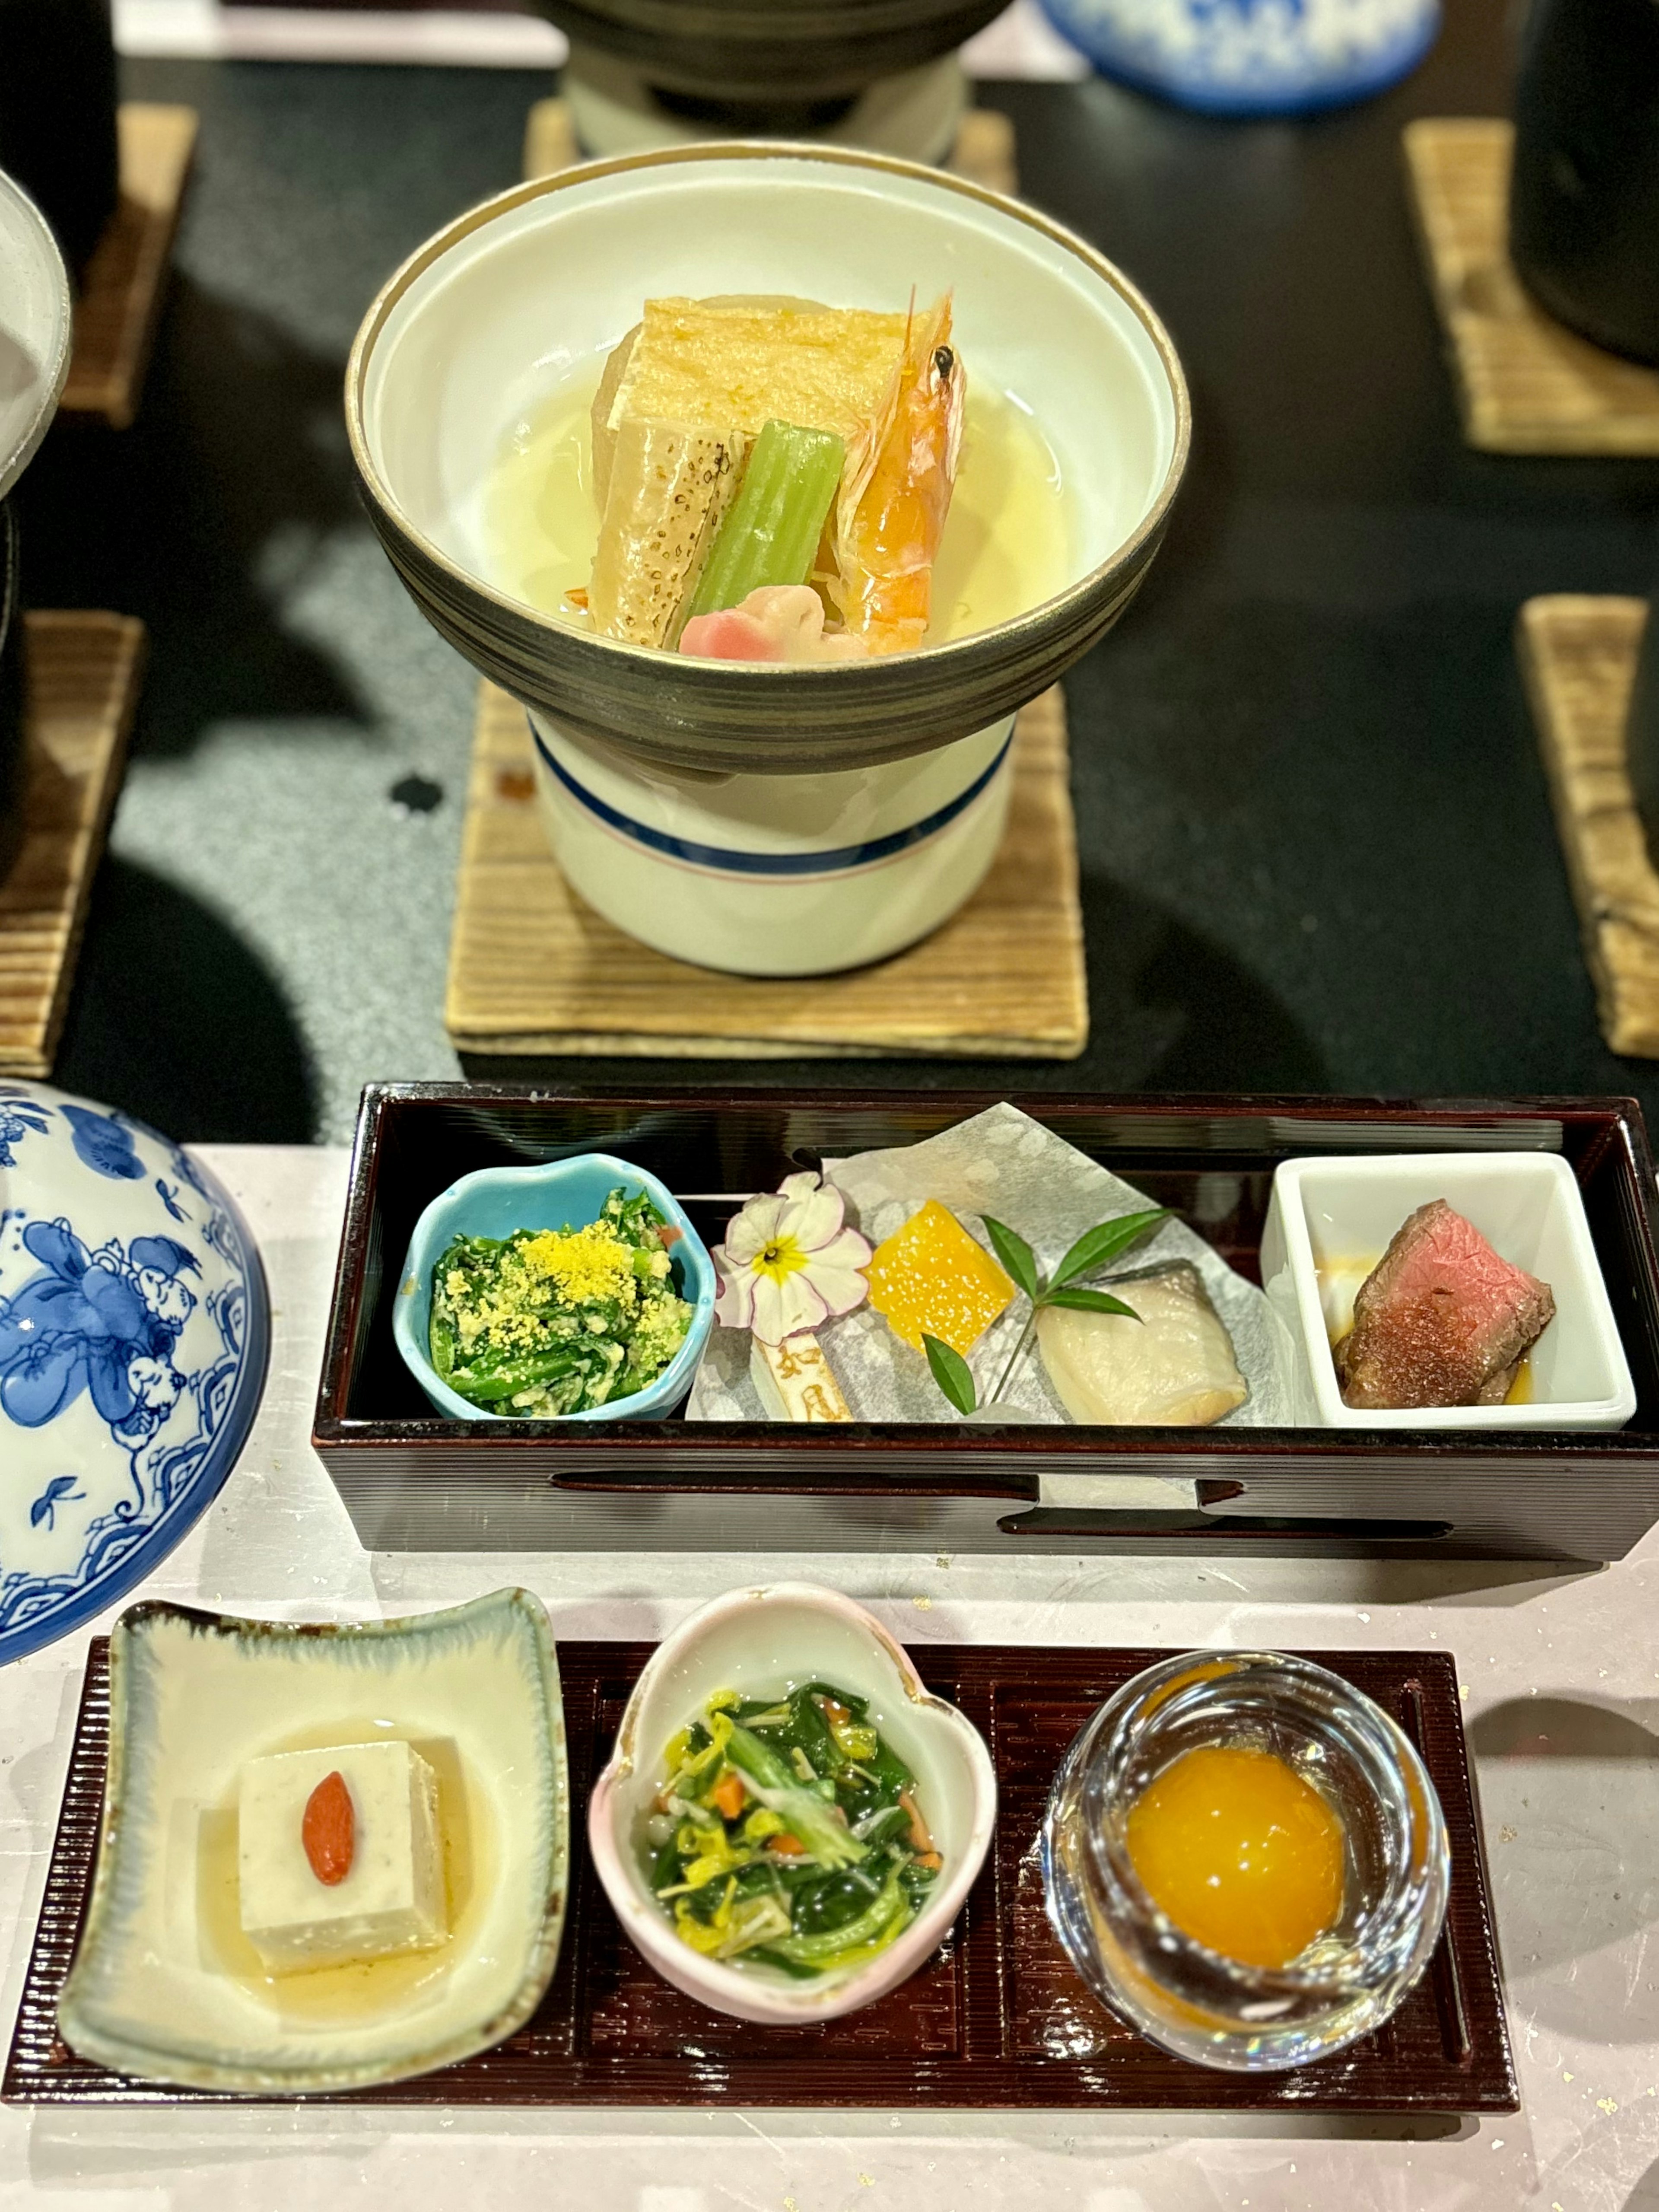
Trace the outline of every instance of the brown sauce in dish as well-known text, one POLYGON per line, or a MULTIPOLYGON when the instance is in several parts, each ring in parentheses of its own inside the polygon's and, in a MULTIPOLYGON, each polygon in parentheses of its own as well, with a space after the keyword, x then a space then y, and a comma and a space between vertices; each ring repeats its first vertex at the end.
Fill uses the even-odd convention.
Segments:
POLYGON ((351 1718, 317 1726, 277 1741, 249 1747, 249 1757, 384 1741, 406 1740, 435 1771, 450 1936, 433 1949, 280 1976, 270 1973, 241 1930, 240 1905, 237 1784, 222 1803, 198 1814, 197 1859, 197 1917, 203 1963, 233 1978, 267 2005, 285 2028, 324 2027, 388 2018, 410 2009, 422 1992, 447 1976, 478 1923, 494 1886, 495 1850, 488 1805, 467 1771, 453 1738, 427 1739, 385 1719, 351 1718))

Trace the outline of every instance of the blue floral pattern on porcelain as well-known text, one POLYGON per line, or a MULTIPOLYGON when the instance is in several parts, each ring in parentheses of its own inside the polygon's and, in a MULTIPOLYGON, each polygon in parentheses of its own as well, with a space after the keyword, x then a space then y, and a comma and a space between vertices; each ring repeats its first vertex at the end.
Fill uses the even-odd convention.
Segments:
POLYGON ((49 1126, 46 1110, 27 1091, 15 1084, 0 1085, 0 1169, 16 1165, 15 1147, 28 1136, 46 1133, 49 1126))
POLYGON ((130 1592, 164 1557, 216 1496, 241 1451, 262 1388, 270 1333, 264 1281, 251 1236, 218 1182, 185 1151, 136 1121, 37 1085, 0 1085, 0 1663, 68 1633, 130 1592))
POLYGON ((1440 0, 1042 0, 1042 7, 1063 34, 1108 76, 1201 112, 1240 116, 1302 113, 1370 97, 1409 72, 1425 55, 1440 30, 1440 0))

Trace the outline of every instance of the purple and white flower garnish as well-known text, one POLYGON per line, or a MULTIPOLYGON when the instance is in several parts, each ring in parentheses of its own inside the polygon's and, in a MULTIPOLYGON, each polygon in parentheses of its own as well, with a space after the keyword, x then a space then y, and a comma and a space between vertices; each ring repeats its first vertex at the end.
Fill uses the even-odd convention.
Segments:
POLYGON ((747 1201, 728 1225, 725 1242, 712 1251, 721 1285, 716 1306, 716 1318, 722 1326, 749 1329, 765 1344, 776 1345, 787 1337, 814 1329, 829 1318, 852 1311, 868 1297, 869 1282, 860 1271, 872 1257, 872 1247, 859 1232, 845 1225, 843 1195, 814 1172, 804 1172, 787 1177, 775 1194, 759 1194, 747 1201))

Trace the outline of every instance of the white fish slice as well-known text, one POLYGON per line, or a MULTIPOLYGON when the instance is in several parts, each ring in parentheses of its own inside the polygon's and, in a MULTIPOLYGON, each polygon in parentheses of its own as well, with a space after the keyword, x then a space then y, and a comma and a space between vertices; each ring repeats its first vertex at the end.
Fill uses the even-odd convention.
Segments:
POLYGON ((1037 1320, 1038 1343, 1049 1379, 1074 1421, 1108 1425, 1208 1425, 1240 1407, 1249 1394, 1229 1336, 1194 1267, 1183 1261, 1171 1267, 1101 1285, 1133 1308, 1138 1318, 1057 1307, 1043 1308, 1037 1320))

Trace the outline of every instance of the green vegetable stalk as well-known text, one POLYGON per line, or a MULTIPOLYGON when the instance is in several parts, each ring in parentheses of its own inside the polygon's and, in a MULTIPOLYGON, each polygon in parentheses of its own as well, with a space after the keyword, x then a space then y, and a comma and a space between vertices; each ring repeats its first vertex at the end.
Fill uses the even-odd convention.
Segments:
POLYGON ((830 1931, 817 1936, 787 1936, 772 1946, 781 1957, 794 1965, 812 1966, 821 1971, 848 1961, 850 1955, 890 1936, 894 1920, 904 1924, 914 1914, 895 1870, 865 1914, 830 1931))
POLYGON ((866 1846, 853 1837, 844 1822, 836 1819, 823 1800, 802 1786, 770 1747, 743 1725, 734 1723, 725 1747, 726 1759, 743 1777, 750 1793, 786 1820, 792 1831, 821 1866, 832 1869, 852 1864, 866 1856, 866 1846))
POLYGON ((833 434, 772 422, 765 425, 752 446, 738 489, 719 526, 689 605, 688 619, 739 605, 750 592, 763 586, 802 585, 808 580, 830 508, 839 487, 845 459, 844 441, 833 434))

